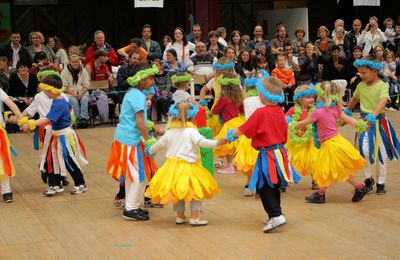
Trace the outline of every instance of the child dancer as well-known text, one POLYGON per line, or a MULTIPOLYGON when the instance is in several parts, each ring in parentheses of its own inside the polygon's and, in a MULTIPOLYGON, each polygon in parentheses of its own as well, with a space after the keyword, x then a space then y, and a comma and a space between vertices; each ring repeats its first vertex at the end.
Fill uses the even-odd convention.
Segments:
MULTIPOLYGON (((215 139, 219 139, 226 136, 227 131, 230 129, 234 129, 244 123, 244 118, 240 114, 244 112, 243 101, 243 94, 240 85, 240 79, 234 74, 225 74, 224 77, 217 78, 221 87, 221 96, 210 112, 214 115, 220 115, 223 123, 223 126, 215 139)), ((214 154, 217 157, 221 158, 225 157, 227 161, 227 165, 225 168, 218 170, 218 173, 223 173, 227 174, 236 172, 232 162, 235 151, 237 146, 237 142, 231 142, 215 149, 214 154)))
POLYGON ((203 226, 208 224, 208 220, 200 220, 199 216, 202 209, 202 200, 206 199, 210 199, 220 191, 215 180, 201 164, 199 156, 199 146, 212 148, 227 142, 226 139, 214 140, 207 140, 197 131, 196 127, 191 121, 195 116, 198 110, 196 105, 184 101, 172 106, 169 111, 172 118, 170 129, 155 144, 150 147, 146 147, 146 151, 152 154, 163 148, 167 148, 166 155, 167 159, 150 182, 150 186, 146 194, 152 198, 153 202, 166 204, 171 201, 174 205, 174 209, 177 213, 176 224, 183 224, 187 222, 185 215, 185 202, 190 202, 191 212, 191 217, 189 223, 193 226, 203 226))
MULTIPOLYGON (((318 150, 315 146, 313 140, 313 127, 311 124, 304 128, 298 130, 293 127, 298 121, 304 120, 315 110, 314 99, 317 94, 314 88, 307 85, 300 85, 294 92, 294 98, 295 106, 290 108, 286 115, 286 116, 290 118, 288 121, 293 122, 288 129, 288 140, 285 146, 288 150, 292 164, 297 172, 302 174, 304 176, 312 175, 312 170, 318 158, 318 150)), ((312 184, 312 189, 314 190, 319 189, 313 179, 312 184)))
MULTIPOLYGON (((15 177, 15 169, 11 157, 12 149, 6 132, 4 128, 5 122, 3 121, 3 117, 0 112, 0 154, 1 158, 0 179, 1 192, 4 202, 9 203, 13 202, 13 197, 11 188, 10 183, 10 177, 15 177)), ((22 119, 22 114, 17 106, 7 94, 0 88, 0 100, 10 108, 10 112, 4 112, 4 120, 8 122, 12 110, 18 119, 22 119)))
POLYGON ((192 103, 198 106, 203 106, 193 98, 192 98, 188 92, 188 91, 190 87, 190 81, 193 77, 188 73, 184 73, 178 72, 171 77, 171 81, 175 88, 177 89, 173 94, 172 98, 175 104, 185 101, 192 103))
POLYGON ((389 120, 385 115, 386 105, 389 100, 388 86, 378 78, 378 71, 383 69, 382 64, 378 62, 373 56, 369 55, 362 60, 356 60, 354 64, 357 68, 363 82, 359 83, 348 105, 347 109, 351 111, 359 100, 361 111, 360 116, 372 124, 371 128, 366 132, 361 133, 359 137, 358 147, 362 156, 368 160, 368 165, 364 171, 366 191, 368 193, 372 192, 375 181, 372 176, 373 165, 380 168, 376 170, 377 185, 376 183, 376 193, 380 195, 387 193, 385 188, 387 159, 391 160, 398 159, 400 151, 400 143, 396 135, 396 131, 392 126, 389 120))
POLYGON ((144 146, 154 144, 156 140, 150 135, 146 126, 147 119, 146 102, 146 97, 143 93, 143 90, 149 90, 154 83, 153 77, 158 71, 156 65, 151 66, 145 63, 137 63, 132 65, 133 76, 128 78, 128 82, 132 87, 125 95, 121 108, 121 113, 110 152, 109 160, 107 166, 107 173, 120 183, 125 182, 125 209, 123 213, 123 217, 129 219, 142 221, 149 220, 149 212, 140 208, 140 204, 146 185, 146 179, 150 180, 153 174, 156 170, 156 166, 153 160, 144 154, 144 146))
POLYGON ((61 95, 64 91, 61 79, 58 75, 49 75, 39 84, 39 88, 41 88, 49 98, 53 99, 50 110, 46 116, 36 120, 30 120, 26 117, 19 120, 17 124, 31 130, 35 130, 35 128, 50 121, 51 125, 51 132, 47 131, 45 136, 41 158, 40 170, 48 173, 48 181, 49 187, 42 193, 46 196, 52 196, 63 192, 64 188, 60 186, 61 176, 65 176, 67 171, 71 174, 76 186, 69 192, 73 195, 77 195, 88 191, 83 175, 80 168, 88 164, 86 158, 85 149, 82 142, 75 132, 71 127, 71 117, 70 112, 71 106, 61 95))
POLYGON ((308 124, 315 123, 314 129, 314 141, 317 147, 320 147, 317 161, 312 170, 313 176, 319 188, 317 192, 305 198, 308 202, 315 203, 325 203, 325 193, 330 184, 346 181, 353 185, 355 190, 352 200, 354 202, 358 202, 362 200, 365 194, 364 184, 358 182, 354 176, 357 171, 363 169, 367 163, 349 141, 342 137, 338 131, 338 119, 348 123, 355 127, 357 131, 365 131, 366 127, 366 122, 362 120, 358 121, 346 115, 342 110, 342 94, 338 86, 328 81, 317 85, 316 90, 318 94, 316 110, 312 112, 311 117, 297 123, 293 122, 289 124, 295 124, 293 128, 300 129, 306 127, 308 124))
MULTIPOLYGON (((247 181, 243 191, 244 196, 253 196, 253 191, 248 188, 253 169, 257 159, 258 151, 251 146, 251 140, 244 135, 242 135, 238 140, 237 148, 233 160, 233 162, 237 169, 237 171, 242 173, 247 176, 247 181)), ((261 102, 258 92, 256 88, 256 84, 257 80, 262 80, 262 78, 256 77, 250 78, 245 78, 245 88, 246 96, 243 102, 244 106, 244 111, 246 120, 259 108, 264 106, 261 102)), ((256 76, 261 73, 256 73, 252 76, 256 76)))
POLYGON ((282 83, 277 77, 270 77, 256 83, 256 87, 260 94, 259 95, 261 101, 265 106, 256 110, 244 124, 235 130, 228 130, 227 135, 228 141, 233 141, 243 134, 252 140, 252 146, 259 151, 259 153, 249 185, 250 190, 256 189, 259 194, 265 210, 268 213, 269 219, 263 231, 267 233, 286 223, 286 219, 283 215, 281 209, 280 196, 281 196, 279 188, 293 182, 297 183, 300 178, 290 164, 290 160, 284 147, 287 137, 287 129, 286 120, 282 109, 278 104, 284 102, 284 94, 282 88, 282 83))

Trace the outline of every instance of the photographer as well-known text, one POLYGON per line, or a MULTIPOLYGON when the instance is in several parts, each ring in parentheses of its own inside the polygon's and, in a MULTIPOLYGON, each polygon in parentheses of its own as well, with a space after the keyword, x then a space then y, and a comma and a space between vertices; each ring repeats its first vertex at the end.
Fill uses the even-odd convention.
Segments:
POLYGON ((285 42, 290 42, 290 41, 288 37, 286 25, 282 24, 279 24, 276 28, 276 36, 271 42, 271 49, 272 53, 276 56, 280 54, 284 55, 284 53, 283 46, 285 42))
POLYGON ((247 43, 247 49, 251 54, 251 55, 255 61, 259 55, 260 57, 260 52, 256 47, 257 44, 261 44, 264 45, 264 51, 265 49, 263 56, 267 59, 268 63, 269 70, 272 71, 275 67, 275 59, 271 51, 271 46, 269 41, 264 39, 263 36, 263 30, 262 26, 258 25, 256 25, 253 32, 254 34, 254 39, 247 43))
POLYGON ((212 55, 218 59, 224 56, 224 51, 225 47, 219 42, 218 43, 219 34, 215 31, 210 31, 208 35, 209 37, 209 41, 206 46, 208 52, 212 55))
POLYGON ((363 53, 362 53, 364 57, 371 53, 375 46, 380 45, 381 45, 387 40, 383 32, 379 29, 378 24, 378 18, 374 16, 373 16, 369 19, 369 23, 367 24, 360 37, 360 44, 363 45, 364 43, 363 53))
POLYGON ((319 52, 318 47, 314 46, 312 42, 307 42, 305 46, 305 53, 299 57, 298 61, 299 59, 300 72, 296 80, 298 85, 305 84, 316 84, 318 81, 318 58, 319 52))

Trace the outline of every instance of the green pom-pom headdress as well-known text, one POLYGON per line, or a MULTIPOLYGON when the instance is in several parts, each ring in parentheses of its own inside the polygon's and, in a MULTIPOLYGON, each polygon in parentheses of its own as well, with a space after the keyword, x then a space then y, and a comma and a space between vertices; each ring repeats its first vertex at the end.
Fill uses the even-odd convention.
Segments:
POLYGON ((43 70, 45 71, 41 71, 37 73, 37 78, 39 81, 40 82, 45 78, 50 75, 55 75, 60 76, 59 72, 58 71, 50 70, 43 70))
MULTIPOLYGON (((322 89, 321 84, 322 83, 318 83, 315 87, 315 90, 319 96, 323 99, 325 99, 325 91, 322 89)), ((337 94, 333 94, 335 95, 331 95, 331 100, 334 102, 338 102, 339 98, 339 95, 337 94)))
POLYGON ((220 76, 219 78, 218 76, 217 83, 224 86, 231 85, 240 85, 240 79, 238 78, 231 78, 220 76))
POLYGON ((159 71, 157 66, 153 64, 151 68, 138 71, 135 75, 128 78, 127 81, 131 86, 137 86, 140 81, 150 76, 152 76, 158 73, 158 71, 159 71))
POLYGON ((187 73, 185 73, 183 74, 178 76, 177 74, 173 75, 171 78, 171 82, 174 84, 183 82, 187 82, 191 80, 192 78, 191 74, 187 73))

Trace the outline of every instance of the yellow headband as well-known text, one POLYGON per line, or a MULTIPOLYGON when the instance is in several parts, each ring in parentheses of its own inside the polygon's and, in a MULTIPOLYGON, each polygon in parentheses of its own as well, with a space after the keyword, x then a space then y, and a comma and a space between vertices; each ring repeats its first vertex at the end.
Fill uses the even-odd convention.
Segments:
POLYGON ((39 86, 39 88, 43 90, 50 91, 54 94, 59 95, 64 92, 65 88, 63 87, 59 89, 52 86, 44 83, 40 83, 39 86))

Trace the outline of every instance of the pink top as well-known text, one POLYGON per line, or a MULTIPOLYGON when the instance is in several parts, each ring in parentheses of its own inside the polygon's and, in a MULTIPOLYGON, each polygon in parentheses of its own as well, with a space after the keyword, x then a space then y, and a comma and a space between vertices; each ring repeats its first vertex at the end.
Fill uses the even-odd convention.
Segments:
POLYGON ((244 108, 242 103, 240 106, 229 100, 224 96, 221 96, 218 100, 217 102, 212 109, 212 114, 216 115, 221 114, 223 123, 225 123, 230 120, 236 117, 241 113, 244 113, 244 108))
POLYGON ((316 123, 318 135, 321 143, 337 135, 338 133, 337 119, 338 119, 342 111, 338 108, 340 107, 334 106, 336 107, 327 108, 325 107, 317 109, 313 112, 311 116, 312 120, 316 123))

